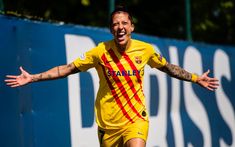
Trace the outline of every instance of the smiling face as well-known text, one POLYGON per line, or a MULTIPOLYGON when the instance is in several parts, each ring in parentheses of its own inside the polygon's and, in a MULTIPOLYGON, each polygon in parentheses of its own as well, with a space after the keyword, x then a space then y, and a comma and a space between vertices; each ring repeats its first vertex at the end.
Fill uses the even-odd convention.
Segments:
POLYGON ((129 14, 127 12, 119 11, 117 12, 116 12, 112 15, 110 27, 111 33, 113 34, 115 42, 117 46, 120 51, 124 51, 128 46, 130 44, 131 38, 131 34, 134 30, 134 25, 131 21, 129 14))

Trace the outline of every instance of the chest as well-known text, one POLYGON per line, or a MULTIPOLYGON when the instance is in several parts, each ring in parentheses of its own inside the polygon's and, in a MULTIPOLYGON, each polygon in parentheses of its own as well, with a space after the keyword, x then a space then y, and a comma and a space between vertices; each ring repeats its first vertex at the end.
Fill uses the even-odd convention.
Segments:
POLYGON ((148 60, 144 54, 145 53, 138 52, 128 53, 124 53, 120 54, 116 53, 113 51, 109 51, 109 52, 105 54, 101 57, 101 61, 102 63, 105 67, 110 68, 122 70, 139 70, 143 68, 146 64, 148 60))
POLYGON ((103 67, 103 69, 107 74, 107 75, 112 77, 115 76, 119 76, 123 77, 127 76, 129 77, 142 76, 144 73, 144 66, 146 65, 147 61, 146 55, 145 57, 144 55, 145 54, 140 52, 124 53, 121 54, 113 52, 112 50, 102 55, 101 59, 101 63, 103 67))

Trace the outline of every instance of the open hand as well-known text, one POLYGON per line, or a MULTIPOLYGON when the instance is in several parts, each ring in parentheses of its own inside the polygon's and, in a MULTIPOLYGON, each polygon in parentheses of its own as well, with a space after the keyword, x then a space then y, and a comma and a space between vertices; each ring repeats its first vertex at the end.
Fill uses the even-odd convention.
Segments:
POLYGON ((208 75, 210 71, 209 69, 208 71, 204 73, 200 76, 198 77, 197 82, 199 85, 209 90, 213 91, 217 89, 219 85, 218 80, 219 79, 208 77, 208 75))
POLYGON ((21 67, 20 68, 21 74, 19 75, 7 75, 5 80, 6 84, 7 85, 11 87, 17 87, 25 85, 31 82, 32 82, 32 76, 21 67))

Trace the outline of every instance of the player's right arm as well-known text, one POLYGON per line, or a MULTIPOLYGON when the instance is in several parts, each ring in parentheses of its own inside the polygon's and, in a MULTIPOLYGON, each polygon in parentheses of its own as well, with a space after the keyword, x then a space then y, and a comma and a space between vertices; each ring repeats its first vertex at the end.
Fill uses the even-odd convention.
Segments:
POLYGON ((47 71, 41 73, 35 74, 31 74, 26 71, 21 67, 20 68, 21 74, 19 75, 7 75, 5 81, 8 86, 12 87, 16 87, 25 85, 30 83, 39 81, 52 80, 56 79, 63 78, 71 74, 73 74, 79 72, 79 71, 75 66, 73 63, 69 63, 71 64, 57 66, 53 68, 52 68, 47 71))

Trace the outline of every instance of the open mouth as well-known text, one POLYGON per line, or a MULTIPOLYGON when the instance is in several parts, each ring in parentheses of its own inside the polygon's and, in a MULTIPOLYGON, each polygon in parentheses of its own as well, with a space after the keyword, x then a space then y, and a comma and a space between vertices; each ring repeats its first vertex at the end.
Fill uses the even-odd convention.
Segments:
POLYGON ((125 38, 126 33, 118 33, 117 37, 118 41, 123 41, 125 38))

